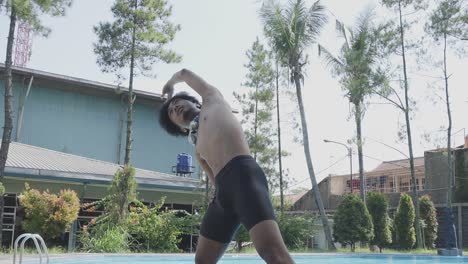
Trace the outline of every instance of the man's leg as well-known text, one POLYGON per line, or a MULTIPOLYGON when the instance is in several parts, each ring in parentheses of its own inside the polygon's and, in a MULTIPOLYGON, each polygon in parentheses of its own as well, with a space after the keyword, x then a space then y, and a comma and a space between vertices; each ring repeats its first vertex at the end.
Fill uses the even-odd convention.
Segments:
POLYGON ((265 220, 257 224, 250 229, 249 233, 255 247, 258 253, 263 259, 266 263, 271 264, 287 264, 294 263, 285 245, 278 226, 275 220, 265 220))
POLYGON ((221 207, 216 198, 215 197, 210 204, 202 222, 200 230, 200 234, 196 249, 195 264, 214 264, 219 260, 225 251, 228 245, 239 226, 239 219, 232 211, 224 209, 221 207))
POLYGON ((198 241, 196 249, 195 262, 197 264, 215 264, 221 258, 225 251, 229 243, 224 244, 207 238, 200 235, 198 241))

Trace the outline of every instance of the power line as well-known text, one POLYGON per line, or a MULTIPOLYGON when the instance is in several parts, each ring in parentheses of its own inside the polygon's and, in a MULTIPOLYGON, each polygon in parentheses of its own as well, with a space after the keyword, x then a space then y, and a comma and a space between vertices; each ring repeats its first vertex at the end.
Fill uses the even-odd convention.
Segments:
MULTIPOLYGON (((347 158, 348 158, 348 155, 346 155, 336 161, 332 164, 326 168, 325 168, 321 170, 316 173, 315 172, 315 176, 317 176, 330 168, 334 166, 338 163, 342 161, 347 158)), ((300 184, 310 179, 307 178, 292 185, 287 188, 286 190, 290 190, 291 188, 300 184)))

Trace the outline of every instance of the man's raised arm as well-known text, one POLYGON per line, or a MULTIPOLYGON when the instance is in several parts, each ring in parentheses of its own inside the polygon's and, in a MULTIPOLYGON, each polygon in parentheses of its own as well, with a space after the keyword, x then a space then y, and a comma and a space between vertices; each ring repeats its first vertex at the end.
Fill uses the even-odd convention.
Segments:
POLYGON ((213 86, 209 84, 199 76, 187 69, 182 69, 182 70, 174 74, 170 80, 166 84, 163 89, 162 93, 163 95, 168 94, 169 99, 172 96, 174 85, 181 82, 185 82, 189 86, 202 97, 203 101, 207 99, 212 96, 217 95, 221 96, 221 93, 213 86))

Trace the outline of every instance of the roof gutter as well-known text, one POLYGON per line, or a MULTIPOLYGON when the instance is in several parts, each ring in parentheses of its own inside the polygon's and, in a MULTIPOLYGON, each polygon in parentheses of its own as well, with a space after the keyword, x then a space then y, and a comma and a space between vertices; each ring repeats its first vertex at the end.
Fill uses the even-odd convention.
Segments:
MULTIPOLYGON (((17 74, 28 75, 33 75, 37 78, 41 78, 51 80, 58 80, 72 84, 79 85, 100 90, 104 91, 118 94, 122 92, 128 91, 128 88, 94 81, 84 79, 80 78, 63 75, 27 68, 22 67, 12 66, 12 72, 17 74)), ((164 101, 162 95, 154 93, 138 90, 134 90, 135 94, 143 98, 145 98, 160 101, 164 101)), ((4 71, 5 67, 5 63, 0 63, 0 71, 4 71)))
MULTIPOLYGON (((11 167, 5 167, 5 174, 14 178, 24 178, 39 179, 57 181, 61 181, 77 183, 86 183, 108 185, 112 182, 113 178, 112 176, 101 174, 88 174, 72 172, 53 171, 47 170, 25 168, 11 167), (75 177, 79 175, 82 177, 75 177)), ((203 187, 193 186, 185 186, 169 185, 165 185, 161 183, 152 183, 144 182, 142 178, 137 177, 136 180, 139 187, 154 189, 176 190, 183 191, 188 191, 192 192, 198 190, 203 190, 203 187)), ((165 180, 160 180, 163 182, 165 180)))

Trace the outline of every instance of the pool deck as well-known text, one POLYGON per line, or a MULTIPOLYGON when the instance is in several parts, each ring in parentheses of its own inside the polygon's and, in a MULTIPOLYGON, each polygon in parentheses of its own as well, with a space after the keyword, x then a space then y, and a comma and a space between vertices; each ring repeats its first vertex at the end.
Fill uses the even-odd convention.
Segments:
MULTIPOLYGON (((67 254, 49 254, 50 260, 56 260, 62 258, 68 258, 66 259, 74 258, 87 257, 91 257, 96 256, 94 257, 111 256, 113 255, 118 256, 136 256, 134 255, 143 256, 194 256, 194 254, 187 253, 167 254, 143 253, 132 254, 132 253, 127 254, 117 253, 114 254, 110 253, 69 253, 67 254)), ((13 264, 13 254, 2 254, 0 257, 0 264, 13 264)), ((31 261, 39 262, 39 254, 25 254, 23 257, 23 261, 27 261, 27 263, 31 261)), ((226 254, 227 256, 230 255, 234 256, 237 254, 226 254)), ((242 254, 245 255, 257 255, 255 254, 242 254)), ((18 257, 16 261, 18 264, 18 257)), ((45 260, 42 261, 45 263, 45 260)))

